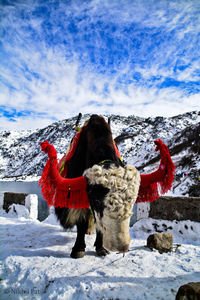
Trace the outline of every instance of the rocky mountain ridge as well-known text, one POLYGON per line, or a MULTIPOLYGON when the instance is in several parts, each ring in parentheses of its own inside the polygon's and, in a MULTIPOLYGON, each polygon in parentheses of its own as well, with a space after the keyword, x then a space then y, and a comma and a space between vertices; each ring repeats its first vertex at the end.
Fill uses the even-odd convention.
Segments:
MULTIPOLYGON (((114 138, 117 144, 122 157, 125 162, 135 165, 142 174, 146 174, 156 170, 159 164, 160 157, 154 150, 154 140, 160 138, 169 147, 172 158, 176 166, 176 174, 171 194, 181 195, 200 196, 200 131, 200 111, 195 111, 168 118, 160 117, 143 118, 134 116, 127 117, 116 115, 111 115, 111 127, 114 138)), ((17 178, 26 180, 27 177, 36 177, 40 176, 47 159, 40 149, 40 142, 46 140, 55 146, 59 159, 63 156, 75 132, 74 128, 77 116, 72 118, 63 120, 54 123, 42 129, 17 132, 18 131, 0 131, 0 180, 4 180, 11 179, 16 180, 17 178)), ((91 115, 83 115, 80 124, 81 126, 91 115)), ((106 120, 109 116, 104 116, 106 120)))

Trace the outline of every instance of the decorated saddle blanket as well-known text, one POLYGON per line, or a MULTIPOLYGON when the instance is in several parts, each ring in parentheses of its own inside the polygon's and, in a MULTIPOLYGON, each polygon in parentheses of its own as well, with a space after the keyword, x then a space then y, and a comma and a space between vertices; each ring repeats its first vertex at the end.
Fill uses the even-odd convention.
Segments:
MULTIPOLYGON (((54 205, 55 207, 82 208, 90 208, 86 187, 87 189, 87 179, 83 176, 71 179, 66 178, 67 172, 67 161, 71 159, 74 154, 79 141, 81 130, 75 134, 69 147, 59 163, 57 161, 57 154, 54 146, 50 144, 46 141, 41 143, 41 150, 48 154, 49 159, 44 168, 39 184, 41 187, 41 191, 45 200, 47 201, 48 205, 54 205)), ((152 202, 159 198, 159 193, 164 194, 171 189, 175 172, 175 167, 171 158, 168 147, 159 139, 159 140, 154 141, 156 147, 155 151, 160 151, 161 161, 158 170, 149 174, 140 174, 140 185, 136 203, 141 202, 152 202)), ((118 149, 113 141, 114 146, 117 156, 121 159, 118 149)))

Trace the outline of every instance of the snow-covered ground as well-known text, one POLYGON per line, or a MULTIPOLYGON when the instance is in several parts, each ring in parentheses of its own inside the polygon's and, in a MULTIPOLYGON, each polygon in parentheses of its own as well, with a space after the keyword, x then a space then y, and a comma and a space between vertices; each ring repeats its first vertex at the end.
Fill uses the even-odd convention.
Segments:
POLYGON ((1 259, 1 273, 0 278, 1 288, 0 299, 67 299, 132 299, 136 300, 153 299, 174 299, 179 287, 184 284, 193 281, 200 281, 200 223, 195 223, 190 221, 174 222, 159 220, 145 219, 139 221, 129 230, 132 238, 129 252, 123 258, 122 254, 112 253, 104 258, 97 257, 93 247, 95 235, 86 236, 86 242, 87 246, 84 258, 76 260, 70 258, 70 252, 75 240, 76 234, 75 230, 64 232, 58 224, 52 213, 43 223, 27 219, 27 214, 19 209, 17 218, 13 210, 8 214, 2 212, 0 217, 1 239, 0 253, 1 259), (147 236, 154 232, 155 228, 172 231, 174 239, 174 248, 172 252, 160 254, 145 247, 147 236), (176 247, 177 243, 182 245, 176 247))

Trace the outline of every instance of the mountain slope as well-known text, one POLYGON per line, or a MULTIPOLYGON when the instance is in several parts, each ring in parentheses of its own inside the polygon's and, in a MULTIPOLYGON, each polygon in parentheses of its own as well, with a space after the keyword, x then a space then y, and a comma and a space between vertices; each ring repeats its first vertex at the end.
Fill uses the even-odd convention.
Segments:
MULTIPOLYGON (((200 112, 196 111, 169 118, 160 117, 150 118, 142 118, 134 116, 125 117, 114 115, 111 116, 111 126, 114 137, 122 157, 124 161, 135 165, 143 175, 152 171, 158 167, 160 158, 154 150, 154 140, 160 138, 169 147, 172 158, 177 168, 172 192, 181 195, 200 196, 200 182, 198 178, 200 175, 199 171, 200 167, 200 112)), ((70 142, 75 132, 74 128, 77 117, 69 118, 52 124, 45 128, 32 131, 23 131, 19 132, 9 131, 4 131, 0 132, 0 179, 22 177, 25 179, 29 176, 40 176, 47 159, 40 149, 40 142, 46 140, 53 144, 57 151, 59 160, 61 158, 70 142)), ((84 115, 81 120, 81 126, 89 117, 89 115, 84 115)), ((109 116, 104 116, 106 120, 109 116)))

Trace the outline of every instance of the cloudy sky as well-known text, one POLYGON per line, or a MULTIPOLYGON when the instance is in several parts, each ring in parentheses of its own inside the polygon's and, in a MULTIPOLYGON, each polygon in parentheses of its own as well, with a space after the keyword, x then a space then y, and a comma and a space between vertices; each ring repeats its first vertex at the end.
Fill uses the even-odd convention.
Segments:
POLYGON ((26 129, 41 128, 55 121, 74 116, 80 112, 88 113, 113 114, 147 116, 169 116, 200 109, 200 0, 194 0, 62 0, 0 0, 0 11, 0 129, 26 129))

